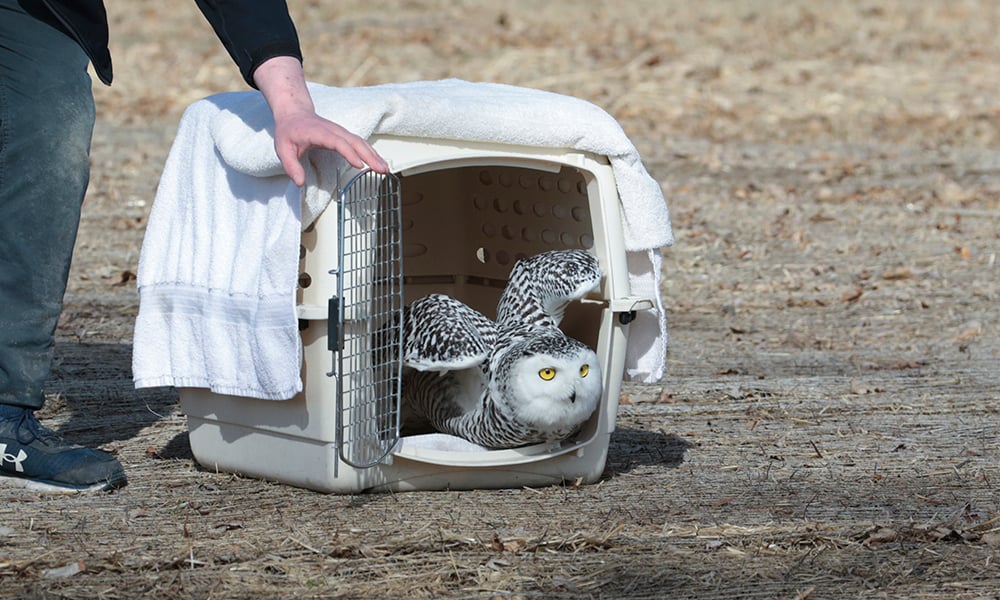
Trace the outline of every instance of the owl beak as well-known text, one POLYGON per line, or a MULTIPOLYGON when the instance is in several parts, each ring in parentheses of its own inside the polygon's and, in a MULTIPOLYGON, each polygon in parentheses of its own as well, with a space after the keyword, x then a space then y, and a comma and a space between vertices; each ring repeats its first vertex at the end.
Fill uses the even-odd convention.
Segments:
POLYGON ((575 403, 576 395, 576 390, 574 389, 571 394, 569 399, 571 403, 575 403))

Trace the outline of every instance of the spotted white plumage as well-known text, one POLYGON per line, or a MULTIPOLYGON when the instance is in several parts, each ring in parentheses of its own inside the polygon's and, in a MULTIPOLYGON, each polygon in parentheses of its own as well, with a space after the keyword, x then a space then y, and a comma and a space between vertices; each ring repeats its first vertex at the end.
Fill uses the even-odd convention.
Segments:
POLYGON ((406 367, 401 387, 404 427, 425 427, 451 434, 488 448, 512 448, 530 444, 560 441, 574 434, 598 407, 603 389, 600 366, 595 352, 583 343, 565 335, 558 327, 568 302, 580 299, 600 283, 601 273, 596 259, 582 250, 551 251, 516 262, 498 306, 496 323, 456 299, 443 295, 431 295, 415 301, 405 310, 403 328, 403 362, 406 367))
POLYGON ((402 334, 404 342, 402 357, 403 365, 423 371, 436 371, 440 372, 475 367, 486 361, 497 339, 497 330, 493 322, 485 316, 452 297, 441 294, 433 294, 417 300, 405 309, 402 334))

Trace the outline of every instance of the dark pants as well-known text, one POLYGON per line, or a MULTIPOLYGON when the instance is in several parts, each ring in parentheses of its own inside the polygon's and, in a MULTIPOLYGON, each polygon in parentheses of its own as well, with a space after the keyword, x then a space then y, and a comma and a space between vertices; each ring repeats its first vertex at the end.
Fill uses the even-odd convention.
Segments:
POLYGON ((50 370, 54 333, 61 310, 83 200, 89 177, 89 151, 95 115, 87 57, 80 47, 55 24, 33 15, 43 15, 37 0, 0 0, 0 403, 39 409, 43 403, 42 387, 50 370))

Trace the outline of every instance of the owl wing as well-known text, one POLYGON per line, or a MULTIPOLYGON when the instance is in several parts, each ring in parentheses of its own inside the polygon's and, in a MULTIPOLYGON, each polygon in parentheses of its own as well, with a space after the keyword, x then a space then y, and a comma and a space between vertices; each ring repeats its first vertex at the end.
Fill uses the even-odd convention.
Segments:
POLYGON ((497 322, 502 328, 515 327, 526 324, 548 328, 558 326, 569 303, 581 299, 600 285, 602 274, 597 258, 583 250, 569 249, 545 252, 517 261, 512 270, 506 287, 498 305, 497 322))
POLYGON ((471 368, 482 365, 488 358, 496 342, 497 332, 495 324, 483 314, 455 299, 442 294, 431 294, 415 301, 404 310, 402 330, 402 357, 404 365, 422 371, 447 371, 471 368))

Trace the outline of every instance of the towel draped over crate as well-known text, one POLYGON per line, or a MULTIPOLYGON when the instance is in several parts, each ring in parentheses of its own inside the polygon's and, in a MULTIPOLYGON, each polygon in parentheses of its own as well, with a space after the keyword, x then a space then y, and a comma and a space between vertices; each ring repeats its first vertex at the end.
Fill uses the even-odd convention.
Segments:
MULTIPOLYGON (((305 155, 306 185, 300 189, 285 176, 273 146, 273 118, 260 92, 222 93, 193 103, 184 113, 158 186, 141 253, 138 275, 140 306, 134 333, 133 373, 136 387, 176 386, 210 388, 214 393, 272 399, 288 399, 301 390, 301 351, 295 306, 300 231, 318 216, 335 195, 337 172, 347 165, 337 153, 315 149, 305 155)), ((663 376, 667 343, 666 321, 660 293, 661 248, 674 243, 669 214, 660 185, 646 172, 636 149, 615 119, 596 105, 570 96, 515 86, 448 79, 351 88, 308 84, 318 113, 363 137, 379 134, 582 150, 609 158, 622 204, 624 234, 633 296, 653 299, 654 310, 640 311, 630 329, 625 369, 628 378, 654 382, 663 376)))

